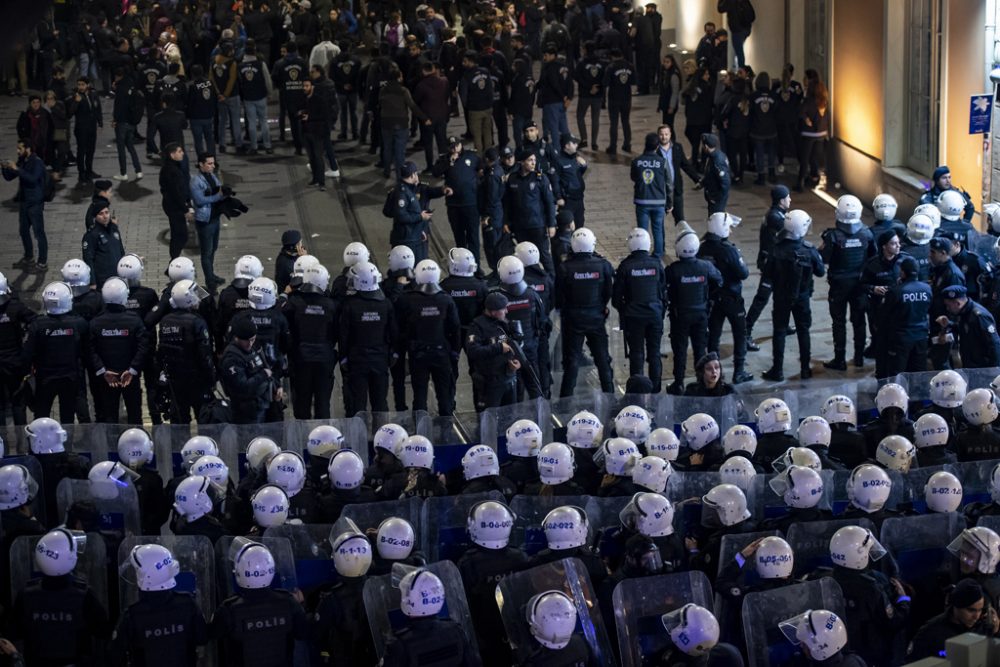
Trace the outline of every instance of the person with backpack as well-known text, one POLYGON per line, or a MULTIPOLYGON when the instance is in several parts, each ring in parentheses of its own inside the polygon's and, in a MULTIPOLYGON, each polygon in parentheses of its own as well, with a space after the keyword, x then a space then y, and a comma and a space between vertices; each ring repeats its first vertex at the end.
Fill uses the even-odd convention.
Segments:
POLYGON ((143 94, 135 85, 131 77, 127 76, 123 68, 117 68, 114 73, 113 89, 115 93, 112 125, 114 129, 119 165, 119 174, 113 176, 114 180, 128 181, 125 151, 130 154, 135 173, 136 180, 140 180, 143 176, 141 163, 134 145, 137 127, 145 112, 146 103, 143 94))
POLYGON ((44 273, 47 269, 47 239, 44 227, 44 203, 51 200, 49 193, 54 184, 41 158, 36 155, 29 140, 19 138, 17 146, 18 159, 16 164, 9 161, 2 163, 2 174, 5 180, 10 181, 17 177, 19 184, 17 199, 19 203, 19 229, 24 251, 22 258, 14 263, 13 267, 37 273, 44 273), (35 263, 31 233, 33 233, 38 244, 38 261, 35 263))

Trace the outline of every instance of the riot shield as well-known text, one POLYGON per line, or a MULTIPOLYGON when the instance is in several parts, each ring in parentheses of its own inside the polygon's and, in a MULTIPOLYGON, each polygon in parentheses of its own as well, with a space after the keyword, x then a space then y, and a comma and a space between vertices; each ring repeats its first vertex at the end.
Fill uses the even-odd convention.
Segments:
POLYGON ((900 500, 904 509, 909 509, 921 515, 928 513, 924 490, 927 480, 936 472, 946 471, 944 466, 914 468, 902 475, 904 482, 903 495, 900 500))
MULTIPOLYGON (((715 486, 724 483, 719 472, 676 472, 668 478, 665 494, 675 505, 675 515, 679 517, 686 532, 700 528, 701 516, 701 498, 715 486)), ((754 518, 760 518, 762 510, 760 506, 763 500, 760 496, 770 492, 757 485, 755 477, 755 482, 746 493, 747 507, 754 518)))
POLYGON ((47 509, 44 490, 43 472, 40 462, 33 456, 28 454, 26 455, 12 456, 5 458, 1 461, 2 465, 20 465, 25 467, 38 486, 38 491, 32 499, 30 505, 33 514, 39 521, 43 525, 48 525, 47 519, 49 511, 53 512, 57 512, 56 508, 47 509))
POLYGON ((732 396, 712 397, 675 396, 667 394, 662 397, 658 407, 659 412, 656 416, 657 426, 669 428, 680 437, 682 423, 693 414, 702 413, 708 414, 716 420, 720 429, 720 436, 737 423, 737 400, 732 396))
POLYGON ((988 528, 1000 534, 1000 515, 982 515, 975 525, 988 528))
POLYGON ((658 656, 672 644, 660 617, 691 602, 712 610, 712 588, 705 574, 699 571, 692 571, 673 574, 626 579, 616 586, 613 593, 613 602, 618 643, 620 650, 622 667, 640 667, 655 663, 658 656))
POLYGON ((276 422, 257 424, 233 425, 235 435, 237 468, 230 467, 230 476, 236 483, 247 475, 247 465, 246 451, 250 442, 258 437, 271 438, 282 451, 292 451, 303 456, 305 440, 296 437, 298 428, 302 422, 289 420, 284 422, 276 422))
MULTIPOLYGON (((660 404, 670 395, 662 394, 626 394, 614 398, 610 403, 610 418, 612 419, 625 407, 633 405, 638 406, 646 410, 650 417, 651 425, 651 430, 656 428, 660 425, 656 421, 657 416, 661 414, 660 404)), ((606 425, 605 434, 607 438, 610 431, 610 426, 606 425)))
POLYGON ((286 538, 290 544, 298 586, 307 596, 324 585, 335 581, 338 577, 332 558, 332 549, 329 539, 333 524, 286 524, 267 528, 264 534, 265 538, 286 538))
MULTIPOLYGON (((511 508, 516 517, 511 536, 511 544, 519 547, 531 556, 547 547, 547 542, 542 525, 546 515, 554 508, 566 505, 579 507, 585 510, 589 496, 534 496, 518 495, 512 499, 511 508)), ((590 522, 588 517, 589 528, 587 544, 591 544, 595 533, 594 524, 590 522)))
POLYGON ((456 473, 460 476, 461 459, 470 446, 476 443, 474 425, 458 416, 432 417, 425 416, 417 423, 417 432, 430 440, 434 447, 434 470, 445 474, 456 473))
POLYGON ((595 390, 589 390, 588 392, 563 398, 553 398, 550 402, 550 411, 552 427, 552 441, 565 443, 568 422, 580 411, 587 411, 597 416, 608 432, 610 422, 614 416, 611 412, 611 401, 612 397, 595 390))
POLYGON ((966 527, 966 520, 959 513, 942 513, 917 516, 897 517, 886 519, 882 526, 879 541, 896 558, 902 580, 916 584, 923 580, 936 578, 942 575, 954 581, 958 572, 958 560, 949 553, 947 547, 966 527))
MULTIPOLYGON (((108 579, 107 556, 105 548, 105 542, 98 533, 88 533, 86 546, 78 555, 77 564, 72 573, 73 577, 87 584, 106 610, 108 609, 108 579)), ((37 569, 33 555, 35 548, 42 536, 22 536, 15 539, 10 549, 10 570, 12 599, 16 598, 17 593, 23 589, 31 579, 43 577, 43 573, 37 569)))
POLYGON ((752 386, 750 382, 736 385, 736 392, 732 395, 734 402, 738 422, 756 428, 756 419, 755 411, 762 401, 769 398, 778 398, 787 401, 786 391, 760 386, 752 386))
POLYGON ((502 460, 506 459, 506 431, 511 424, 519 419, 528 419, 536 423, 542 431, 544 444, 552 441, 552 425, 550 407, 548 401, 543 398, 537 398, 524 401, 520 403, 484 410, 480 417, 480 423, 481 443, 493 446, 502 460))
POLYGON ((391 423, 401 426, 410 435, 418 434, 418 425, 421 419, 429 416, 426 411, 369 412, 364 410, 353 417, 361 421, 366 440, 371 442, 375 432, 383 425, 391 423))
MULTIPOLYGON (((363 595, 365 607, 377 656, 381 660, 385 653, 387 645, 396 633, 407 626, 407 618, 400 608, 401 597, 399 588, 393 585, 393 574, 368 578, 364 586, 363 595)), ((455 564, 449 561, 442 561, 429 564, 423 567, 440 578, 445 588, 445 603, 437 617, 451 619, 461 625, 477 657, 479 652, 475 633, 460 574, 455 564)))
POLYGON ((968 368, 962 369, 962 374, 967 378, 969 391, 978 388, 990 388, 991 383, 1000 373, 1000 368, 996 367, 988 368, 968 368))
MULTIPOLYGON (((833 471, 831 507, 835 516, 844 512, 849 504, 846 486, 847 482, 850 478, 852 471, 848 470, 833 471)), ((885 470, 892 484, 889 497, 884 507, 888 509, 895 509, 903 501, 905 494, 905 481, 902 475, 896 471, 885 470)))
POLYGON ((413 548, 414 552, 426 553, 426 546, 423 542, 424 533, 421 529, 423 499, 414 497, 406 499, 346 505, 341 513, 341 518, 353 520, 357 527, 368 536, 373 545, 376 545, 375 534, 381 522, 390 517, 398 517, 407 520, 413 528, 414 532, 415 543, 413 548))
POLYGON ((780 622, 811 609, 825 609, 843 617, 845 612, 844 597, 838 584, 832 578, 828 578, 797 584, 771 590, 746 594, 743 605, 742 614, 749 667, 780 667, 791 663, 796 655, 802 651, 799 647, 789 642, 779 628, 780 622))
MULTIPOLYGON (((719 554, 718 573, 742 550, 755 540, 771 536, 785 537, 777 530, 759 531, 755 532, 723 535, 719 554)), ((759 578, 754 566, 743 568, 745 580, 748 584, 754 584, 759 578)))
POLYGON ((424 502, 421 511, 420 527, 421 531, 421 542, 426 548, 428 563, 446 559, 456 562, 472 543, 467 530, 467 521, 470 509, 477 503, 488 500, 506 502, 503 496, 498 490, 485 493, 427 498, 424 502))
POLYGON ((25 455, 30 453, 30 448, 28 438, 23 426, 13 425, 4 425, 0 427, 0 437, 2 437, 4 445, 3 458, 21 455, 25 455))
POLYGON ((990 490, 991 474, 998 461, 973 461, 969 462, 950 464, 946 465, 943 469, 953 474, 962 482, 963 496, 962 502, 963 506, 973 502, 984 503, 988 504, 993 502, 990 490))
POLYGON ((89 480, 65 479, 61 480, 57 488, 57 510, 60 524, 64 520, 66 514, 73 505, 79 503, 88 503, 95 508, 99 521, 97 527, 100 533, 119 540, 126 536, 139 535, 141 531, 141 521, 140 510, 136 488, 130 483, 118 483, 102 486, 99 492, 89 480))
MULTIPOLYGON (((782 517, 788 514, 789 507, 784 503, 783 494, 778 494, 772 485, 772 481, 779 477, 778 473, 759 474, 754 478, 751 495, 755 498, 756 504, 751 509, 756 520, 782 517)), ((823 495, 816 508, 829 510, 832 505, 834 494, 834 471, 822 469, 819 473, 823 482, 823 495)))
POLYGON ((812 380, 807 386, 786 393, 785 398, 791 412, 794 426, 807 416, 821 416, 821 409, 829 397, 837 394, 849 396, 854 402, 856 394, 856 388, 854 383, 836 382, 824 382, 817 384, 812 380))
POLYGON ((79 455, 88 461, 89 466, 108 459, 109 450, 117 451, 117 436, 112 447, 108 447, 107 424, 64 424, 63 428, 68 433, 64 444, 65 450, 79 455))
MULTIPOLYGON (((179 574, 175 577, 177 584, 175 590, 194 594, 199 608, 206 619, 211 619, 217 604, 215 597, 215 562, 213 546, 209 538, 202 536, 183 536, 163 535, 161 536, 128 536, 120 545, 118 551, 118 563, 125 563, 128 559, 133 547, 143 544, 159 544, 169 549, 180 568, 179 574)), ((126 571, 120 582, 120 592, 121 608, 126 609, 138 600, 139 591, 134 574, 126 571)))
POLYGON ((228 424, 175 424, 163 424, 154 427, 153 434, 155 445, 156 467, 164 481, 186 474, 182 464, 181 450, 188 440, 195 435, 202 435, 210 437, 219 445, 219 456, 228 467, 230 472, 230 477, 234 479, 244 471, 245 459, 241 468, 238 452, 245 450, 246 443, 238 442, 239 434, 236 428, 228 424))
POLYGON ((793 523, 789 528, 786 539, 795 554, 794 569, 794 576, 799 577, 809 574, 822 567, 832 567, 829 548, 830 540, 835 532, 844 526, 859 526, 877 534, 876 526, 868 519, 837 519, 826 521, 817 521, 798 523, 793 523))
MULTIPOLYGON (((287 538, 264 537, 256 537, 251 540, 260 543, 267 547, 273 556, 275 563, 275 575, 270 588, 292 591, 298 589, 298 584, 291 544, 287 538)), ((234 565, 230 559, 231 547, 236 537, 227 535, 219 538, 215 545, 216 576, 219 589, 224 599, 239 593, 234 574, 234 565)))
MULTIPOLYGON (((897 376, 896 381, 907 389, 909 400, 909 415, 914 419, 917 412, 931 403, 930 394, 930 381, 940 371, 926 371, 915 373, 902 373, 897 376)), ((955 371, 968 380, 967 372, 963 369, 955 371)))
POLYGON ((875 398, 881 385, 878 379, 867 377, 855 380, 855 404, 858 420, 858 427, 860 428, 865 424, 877 417, 878 413, 875 403, 875 398))
MULTIPOLYGON (((586 511, 592 528, 599 531, 616 528, 621 525, 619 514, 633 498, 630 496, 604 497, 590 496, 583 507, 586 511)), ((675 514, 675 526, 677 520, 675 514)))

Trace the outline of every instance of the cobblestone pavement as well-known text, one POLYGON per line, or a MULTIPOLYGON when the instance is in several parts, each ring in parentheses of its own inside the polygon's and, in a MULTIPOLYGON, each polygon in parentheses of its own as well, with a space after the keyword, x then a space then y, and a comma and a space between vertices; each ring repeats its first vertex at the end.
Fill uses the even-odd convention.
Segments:
MULTIPOLYGON (((367 242, 377 262, 385 266, 390 222, 380 214, 390 180, 384 179, 365 149, 350 141, 335 144, 343 176, 323 192, 307 185, 309 175, 305 158, 295 156, 290 143, 275 142, 275 155, 247 157, 227 153, 217 156, 223 179, 252 210, 235 220, 223 220, 216 266, 218 274, 230 278, 234 261, 247 252, 258 256, 270 275, 282 230, 291 227, 301 228, 309 251, 319 256, 334 275, 341 269, 341 250, 351 239, 367 242)), ((79 256, 84 214, 91 194, 90 187, 77 186, 75 167, 70 167, 54 201, 46 205, 45 218, 50 250, 49 271, 43 276, 9 268, 22 255, 17 229, 16 182, 0 182, 0 216, 5 224, 7 242, 0 246, 0 268, 25 300, 37 307, 39 290, 48 282, 59 278, 59 267, 69 258, 79 256)), ((635 153, 606 156, 607 122, 603 117, 598 152, 588 148, 580 152, 591 162, 587 175, 587 222, 598 237, 599 251, 615 265, 626 255, 625 238, 634 221, 628 166, 635 153)), ((142 144, 138 146, 145 178, 116 184, 112 206, 124 234, 126 249, 146 258, 145 283, 161 289, 167 260, 167 221, 161 210, 158 184, 159 160, 146 160, 142 144)), ((754 267, 759 225, 770 202, 768 188, 743 185, 733 189, 729 211, 743 218, 743 224, 733 234, 753 272, 743 288, 748 306, 760 278, 754 267)), ((872 372, 872 365, 845 373, 823 371, 821 362, 833 356, 825 281, 817 281, 813 312, 813 369, 819 382, 856 378, 872 372)), ((0 110, 0 158, 16 159, 14 125, 18 114, 26 105, 26 98, 2 98, 0 110)), ((642 146, 644 134, 659 125, 655 95, 635 97, 632 114, 633 146, 642 146)), ((105 128, 99 132, 95 171, 109 178, 118 171, 108 100, 105 104, 105 128)), ((818 243, 821 230, 833 224, 833 208, 814 194, 793 196, 793 207, 806 209, 815 219, 809 239, 818 243)), ((748 354, 747 370, 757 376, 770 366, 770 307, 754 329, 762 350, 748 354)), ((684 189, 687 220, 700 235, 705 231, 706 207, 700 193, 692 190, 690 180, 684 189)), ((622 389, 627 378, 627 365, 613 309, 610 328, 616 385, 622 389)), ((452 243, 442 205, 438 205, 431 247, 432 256, 440 259, 452 243)), ((472 409, 468 378, 463 369, 459 383, 458 404, 461 411, 472 409)), ((722 339, 723 372, 731 372, 732 340, 727 328, 722 339)), ((797 344, 791 339, 786 352, 786 371, 796 372, 797 344)), ((580 373, 580 385, 598 386, 595 369, 586 366, 580 373)), ((557 335, 553 335, 554 386, 558 390, 560 358, 557 335)), ((335 413, 342 410, 339 379, 333 397, 335 413)), ((667 222, 667 261, 672 261, 672 229, 667 222)), ((186 251, 201 272, 196 248, 190 246, 186 251)), ((414 151, 410 156, 423 167, 422 151, 414 151)), ((765 392, 772 385, 758 381, 755 390, 765 392)), ((464 129, 456 118, 451 129, 456 135, 464 129)), ((575 127, 575 107, 570 110, 570 126, 575 127)), ((665 378, 669 377, 670 360, 665 358, 665 378)), ((693 372, 693 361, 688 360, 688 380, 693 372)), ((680 117, 677 135, 683 137, 680 117)), ((670 350, 665 336, 662 349, 670 350)))

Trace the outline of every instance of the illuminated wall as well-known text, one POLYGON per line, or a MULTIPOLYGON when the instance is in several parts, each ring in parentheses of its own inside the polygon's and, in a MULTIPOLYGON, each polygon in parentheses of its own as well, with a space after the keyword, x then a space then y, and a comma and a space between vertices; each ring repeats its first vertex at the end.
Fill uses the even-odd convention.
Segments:
POLYGON ((876 3, 871 0, 837 0, 833 3, 832 58, 831 109, 834 135, 841 141, 854 149, 879 160, 883 159, 884 134, 883 130, 884 112, 884 64, 883 41, 884 19, 881 3, 876 3))

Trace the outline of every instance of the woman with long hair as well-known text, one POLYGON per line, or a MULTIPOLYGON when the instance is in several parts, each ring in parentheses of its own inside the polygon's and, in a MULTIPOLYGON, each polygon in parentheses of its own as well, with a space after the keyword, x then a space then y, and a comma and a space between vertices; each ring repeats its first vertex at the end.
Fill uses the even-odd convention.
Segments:
POLYGON ((672 54, 667 54, 662 59, 660 75, 660 89, 657 110, 662 113, 662 123, 669 126, 673 129, 674 120, 680 101, 682 75, 676 60, 672 54))
POLYGON ((806 70, 806 94, 799 114, 800 122, 799 168, 796 192, 802 192, 808 174, 811 181, 819 182, 825 169, 825 153, 829 130, 829 95, 826 87, 815 70, 806 70))
POLYGON ((713 110, 714 98, 714 83, 711 77, 711 72, 705 67, 700 67, 688 81, 682 95, 686 111, 686 120, 685 135, 691 146, 692 160, 695 164, 695 169, 700 172, 703 166, 703 156, 701 152, 701 135, 712 131, 713 110))

